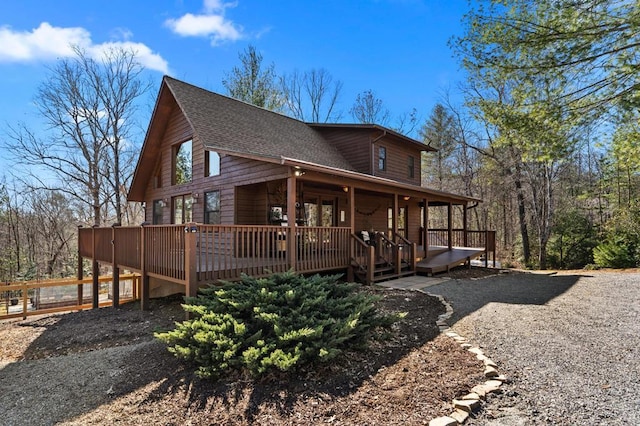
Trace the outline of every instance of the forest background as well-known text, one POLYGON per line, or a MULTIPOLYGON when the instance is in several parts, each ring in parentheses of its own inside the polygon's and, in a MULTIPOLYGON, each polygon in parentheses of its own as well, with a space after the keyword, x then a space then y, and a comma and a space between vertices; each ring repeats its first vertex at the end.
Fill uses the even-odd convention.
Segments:
MULTIPOLYGON (((465 71, 465 79, 442 95, 441 101, 431 111, 389 111, 373 88, 359 93, 347 112, 337 108, 344 84, 327 69, 317 68, 285 74, 278 74, 277 65, 261 55, 259 45, 250 45, 238 54, 238 65, 227 71, 222 83, 228 95, 308 122, 341 122, 374 123, 395 129, 439 150, 422 158, 423 184, 436 189, 481 198, 485 201, 470 211, 471 229, 496 229, 500 259, 504 265, 532 268, 640 267, 640 128, 639 103, 640 11, 634 1, 594 0, 577 2, 566 0, 473 2, 463 19, 464 34, 450 38, 450 47, 465 71)), ((33 98, 47 130, 43 135, 24 123, 7 123, 0 133, 2 148, 15 168, 5 175, 0 186, 0 281, 73 276, 77 267, 76 226, 142 223, 143 206, 125 200, 152 108, 148 101, 157 90, 157 82, 148 79, 134 49, 113 48, 98 59, 76 46, 74 56, 61 59, 52 66, 33 98)))

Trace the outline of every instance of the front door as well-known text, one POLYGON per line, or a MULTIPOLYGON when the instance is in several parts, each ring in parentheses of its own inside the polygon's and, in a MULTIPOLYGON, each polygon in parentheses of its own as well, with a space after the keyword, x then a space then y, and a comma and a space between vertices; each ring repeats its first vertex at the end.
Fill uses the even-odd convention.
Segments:
POLYGON ((316 226, 331 227, 336 226, 337 221, 336 208, 336 201, 335 197, 310 196, 305 197, 304 206, 304 214, 305 226, 316 226))

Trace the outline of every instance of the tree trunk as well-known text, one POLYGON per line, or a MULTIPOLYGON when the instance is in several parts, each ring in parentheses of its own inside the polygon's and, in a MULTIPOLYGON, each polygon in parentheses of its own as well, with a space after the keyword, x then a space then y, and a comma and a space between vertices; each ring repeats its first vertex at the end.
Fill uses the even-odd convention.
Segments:
POLYGON ((521 163, 519 159, 516 159, 516 163, 515 167, 516 171, 514 178, 514 183, 516 190, 518 209, 518 215, 522 242, 523 256, 525 264, 529 264, 531 258, 530 243, 526 218, 526 208, 524 192, 521 179, 522 175, 521 163))

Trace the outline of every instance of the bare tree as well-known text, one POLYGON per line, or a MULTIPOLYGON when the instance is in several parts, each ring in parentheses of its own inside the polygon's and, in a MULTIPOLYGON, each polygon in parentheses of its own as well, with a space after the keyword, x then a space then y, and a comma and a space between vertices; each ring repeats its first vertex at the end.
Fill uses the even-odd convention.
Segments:
POLYGON ((75 48, 75 56, 61 61, 51 69, 48 77, 39 87, 35 101, 40 114, 50 130, 48 137, 40 137, 24 124, 9 129, 10 141, 5 145, 17 162, 34 168, 30 176, 33 189, 48 189, 66 194, 91 210, 94 225, 100 225, 111 205, 114 209, 116 222, 121 222, 124 202, 121 194, 122 188, 128 184, 133 170, 133 130, 137 99, 150 88, 150 84, 141 82, 140 75, 142 68, 135 60, 135 52, 122 49, 114 49, 106 52, 100 60, 94 59, 79 48, 75 48))
POLYGON ((385 108, 381 99, 377 98, 375 93, 370 89, 358 94, 350 112, 353 118, 359 123, 378 124, 384 126, 388 125, 390 118, 390 114, 389 110, 385 108))
POLYGON ((403 113, 398 116, 394 125, 393 129, 399 133, 406 135, 411 135, 417 130, 419 118, 418 117, 418 112, 416 108, 412 108, 411 111, 403 113))
POLYGON ((341 81, 335 80, 327 70, 320 68, 301 73, 296 70, 291 75, 285 75, 280 79, 282 90, 285 95, 287 112, 293 117, 300 120, 319 123, 320 122, 338 121, 342 114, 335 109, 343 86, 341 81))

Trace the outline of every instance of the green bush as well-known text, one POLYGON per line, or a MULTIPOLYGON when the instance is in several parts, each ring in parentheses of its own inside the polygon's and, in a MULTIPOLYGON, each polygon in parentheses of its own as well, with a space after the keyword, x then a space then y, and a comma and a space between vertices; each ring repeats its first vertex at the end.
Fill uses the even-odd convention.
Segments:
POLYGON ((604 241, 595 248, 593 254, 595 263, 598 267, 621 268, 640 266, 640 206, 634 205, 617 211, 616 211, 605 227, 604 241))
POLYGON ((330 361, 347 348, 364 348, 377 327, 388 327, 399 319, 400 315, 381 315, 374 305, 379 298, 354 291, 358 285, 338 282, 340 275, 306 277, 289 272, 258 279, 244 275, 239 283, 225 283, 222 287, 212 286, 203 289, 197 297, 187 299, 183 307, 194 318, 177 324, 174 330, 155 335, 169 346, 169 351, 178 357, 194 363, 199 376, 215 378, 230 370, 245 370, 255 377, 274 370, 288 371, 310 363, 330 361))
POLYGON ((597 266, 603 268, 627 268, 636 266, 636 259, 634 255, 634 247, 622 238, 617 238, 613 241, 608 241, 601 244, 596 247, 593 252, 594 261, 597 266))

